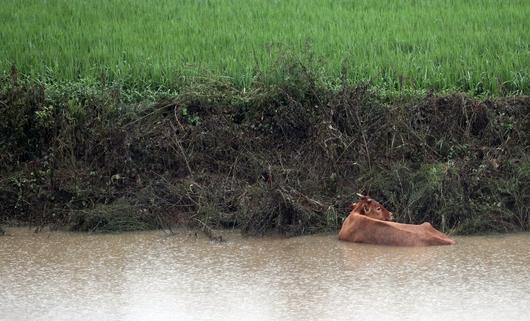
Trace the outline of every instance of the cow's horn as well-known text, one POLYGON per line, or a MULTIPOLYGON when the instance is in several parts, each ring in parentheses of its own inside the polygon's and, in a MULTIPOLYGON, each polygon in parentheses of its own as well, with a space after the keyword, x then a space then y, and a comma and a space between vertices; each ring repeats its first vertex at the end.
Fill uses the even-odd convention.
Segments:
POLYGON ((356 193, 356 195, 362 198, 363 197, 365 196, 359 193, 356 193))

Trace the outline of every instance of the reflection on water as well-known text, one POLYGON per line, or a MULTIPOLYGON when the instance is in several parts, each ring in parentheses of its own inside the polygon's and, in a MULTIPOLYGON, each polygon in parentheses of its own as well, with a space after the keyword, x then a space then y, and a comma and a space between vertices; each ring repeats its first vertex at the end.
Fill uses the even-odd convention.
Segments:
POLYGON ((385 247, 338 242, 331 234, 287 239, 257 238, 242 238, 235 233, 227 235, 229 242, 218 244, 185 235, 167 236, 160 232, 102 235, 59 233, 32 234, 22 229, 10 229, 10 236, 0 238, 0 320, 308 320, 528 320, 528 308, 530 293, 530 234, 457 238, 457 246, 418 248, 385 247))

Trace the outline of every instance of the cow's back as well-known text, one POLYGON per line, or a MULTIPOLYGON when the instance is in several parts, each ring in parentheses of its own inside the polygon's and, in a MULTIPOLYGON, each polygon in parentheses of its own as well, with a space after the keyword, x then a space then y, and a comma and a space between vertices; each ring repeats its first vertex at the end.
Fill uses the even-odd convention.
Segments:
POLYGON ((446 235, 432 227, 428 222, 420 225, 406 224, 377 220, 360 214, 352 213, 345 220, 339 233, 339 239, 345 241, 374 244, 398 246, 419 246, 442 245, 450 245, 456 243, 450 239, 446 235))

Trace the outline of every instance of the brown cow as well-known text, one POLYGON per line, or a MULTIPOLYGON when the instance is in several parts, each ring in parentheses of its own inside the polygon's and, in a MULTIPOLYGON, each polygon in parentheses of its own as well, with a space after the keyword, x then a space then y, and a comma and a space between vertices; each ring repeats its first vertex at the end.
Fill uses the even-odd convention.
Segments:
POLYGON ((405 246, 453 245, 455 241, 451 240, 443 233, 437 230, 429 223, 425 223, 418 225, 391 222, 392 218, 392 213, 385 208, 378 202, 366 196, 362 196, 358 203, 352 203, 352 211, 344 221, 339 234, 339 239, 345 241, 386 245, 405 246))

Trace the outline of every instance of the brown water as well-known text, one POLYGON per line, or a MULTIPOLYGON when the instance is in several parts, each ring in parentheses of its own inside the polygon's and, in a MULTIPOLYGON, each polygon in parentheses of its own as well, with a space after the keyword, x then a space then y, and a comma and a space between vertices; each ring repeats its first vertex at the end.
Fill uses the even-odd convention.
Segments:
POLYGON ((402 248, 365 245, 339 242, 333 234, 283 239, 261 238, 242 238, 236 233, 225 234, 229 241, 219 245, 183 232, 175 236, 166 236, 161 232, 133 233, 114 235, 96 235, 61 233, 32 234, 25 229, 11 229, 8 236, 0 237, 0 320, 291 320, 530 320, 530 234, 522 234, 482 237, 459 237, 456 247, 402 248))

